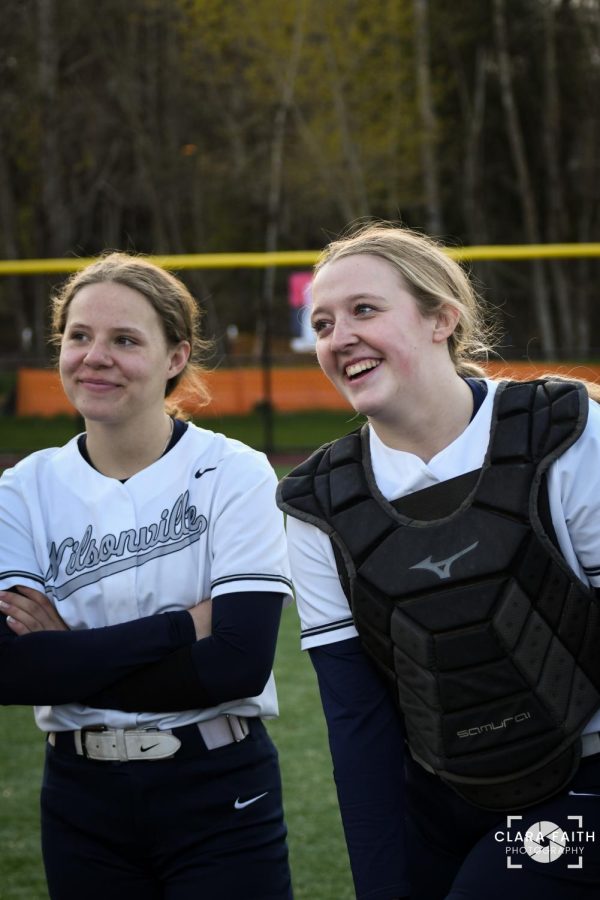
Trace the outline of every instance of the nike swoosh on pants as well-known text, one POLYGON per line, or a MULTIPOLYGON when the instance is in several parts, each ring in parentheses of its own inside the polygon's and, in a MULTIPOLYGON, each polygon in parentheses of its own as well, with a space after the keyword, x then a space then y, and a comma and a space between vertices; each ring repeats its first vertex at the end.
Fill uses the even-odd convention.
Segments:
POLYGON ((242 809, 254 803, 268 794, 268 791, 245 801, 240 801, 239 796, 236 800, 234 804, 234 808, 238 810, 242 809))

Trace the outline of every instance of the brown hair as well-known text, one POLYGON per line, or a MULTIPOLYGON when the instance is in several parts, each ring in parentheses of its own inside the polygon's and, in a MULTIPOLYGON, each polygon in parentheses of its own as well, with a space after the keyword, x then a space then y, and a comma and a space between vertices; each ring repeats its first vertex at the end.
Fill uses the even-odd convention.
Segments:
MULTIPOLYGON (((206 355, 212 347, 211 342, 201 339, 199 330, 201 313, 198 305, 186 286, 176 276, 145 258, 122 252, 108 252, 97 260, 74 274, 60 287, 52 299, 52 342, 59 347, 65 330, 70 304, 77 292, 86 286, 106 282, 116 282, 137 291, 146 298, 158 315, 161 322, 168 345, 173 346, 182 341, 190 342, 191 349, 190 358, 182 371, 167 382, 164 396, 168 397, 182 380, 192 381, 201 405, 206 405, 211 398, 202 376, 206 370, 200 361, 200 355, 206 355)), ((169 412, 182 414, 175 404, 169 403, 169 412)))

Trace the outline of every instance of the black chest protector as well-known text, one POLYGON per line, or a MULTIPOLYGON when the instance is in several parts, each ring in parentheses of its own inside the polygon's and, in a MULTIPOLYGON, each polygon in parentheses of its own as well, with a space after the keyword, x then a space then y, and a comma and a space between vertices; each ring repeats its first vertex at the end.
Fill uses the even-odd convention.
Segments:
POLYGON ((390 503, 379 492, 372 473, 367 428, 324 446, 282 481, 278 494, 279 506, 289 514, 312 523, 330 536, 357 630, 365 648, 389 684, 403 717, 412 755, 474 805, 502 811, 531 805, 556 793, 569 782, 579 762, 581 729, 600 706, 600 611, 595 595, 570 570, 540 519, 541 484, 548 466, 580 436, 587 418, 587 395, 582 385, 543 380, 526 383, 501 383, 495 397, 490 440, 483 468, 390 503))

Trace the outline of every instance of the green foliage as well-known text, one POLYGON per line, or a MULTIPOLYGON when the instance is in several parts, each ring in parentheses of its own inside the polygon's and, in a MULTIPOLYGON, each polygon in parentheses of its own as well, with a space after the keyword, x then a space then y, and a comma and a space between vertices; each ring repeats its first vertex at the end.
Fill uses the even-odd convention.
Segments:
MULTIPOLYGON (((600 129, 599 0, 467 0, 452 5, 423 0, 427 54, 416 39, 415 0, 296 0, 286 3, 269 0, 105 0, 101 3, 12 1, 0 5, 0 257, 90 256, 110 246, 154 254, 264 250, 268 241, 286 249, 317 249, 357 218, 372 216, 400 220, 417 228, 434 227, 452 244, 595 241, 599 235, 598 148, 600 129), (501 78, 497 15, 501 8, 506 21, 507 79, 501 78), (423 71, 430 85, 431 121, 426 121, 420 101, 423 71), (294 46, 299 46, 299 63, 289 92, 284 95, 294 46), (506 80, 510 80, 513 122, 507 114, 506 80)), ((528 348, 548 315, 567 352, 580 356, 593 352, 592 335, 598 332, 597 261, 580 260, 575 264, 543 262, 544 282, 528 265, 488 266, 481 273, 492 300, 502 310, 514 345, 528 348)), ((207 311, 207 332, 220 341, 229 323, 264 335, 264 311, 259 308, 265 273, 234 270, 185 274, 207 311)), ((49 279, 6 278, 0 288, 0 339, 7 354, 27 327, 33 330, 35 357, 42 359, 49 279)), ((286 275, 279 272, 272 320, 279 334, 287 334, 286 275)))
MULTIPOLYGON (((275 669, 280 705, 280 718, 267 725, 279 749, 284 787, 284 799, 289 835, 290 855, 296 900, 350 900, 354 896, 333 782, 325 727, 314 674, 308 658, 299 649, 299 628, 295 610, 287 609, 283 616, 275 669)), ((43 761, 44 745, 42 735, 34 725, 31 709, 18 707, 4 707, 0 712, 0 838, 2 849, 0 856, 0 900, 47 900, 39 845, 38 799, 43 761)))

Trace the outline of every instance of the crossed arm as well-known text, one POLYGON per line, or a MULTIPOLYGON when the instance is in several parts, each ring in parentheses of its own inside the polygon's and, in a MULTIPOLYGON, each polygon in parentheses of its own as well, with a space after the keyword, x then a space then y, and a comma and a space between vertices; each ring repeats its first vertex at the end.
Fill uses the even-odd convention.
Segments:
MULTIPOLYGON (((68 627, 50 600, 41 592, 25 586, 17 586, 8 591, 0 591, 0 611, 5 613, 8 627, 15 635, 20 636, 41 631, 69 631, 68 627)), ((191 616, 195 631, 196 640, 208 636, 211 632, 211 603, 201 601, 186 611, 191 616)))
POLYGON ((30 588, 19 587, 0 594, 0 680, 0 704, 55 704, 79 701, 97 708, 114 708, 132 712, 171 711, 209 706, 262 692, 272 668, 283 599, 283 595, 272 593, 234 593, 201 602, 188 610, 155 615, 119 625, 80 631, 70 631, 52 604, 43 594, 30 588))

